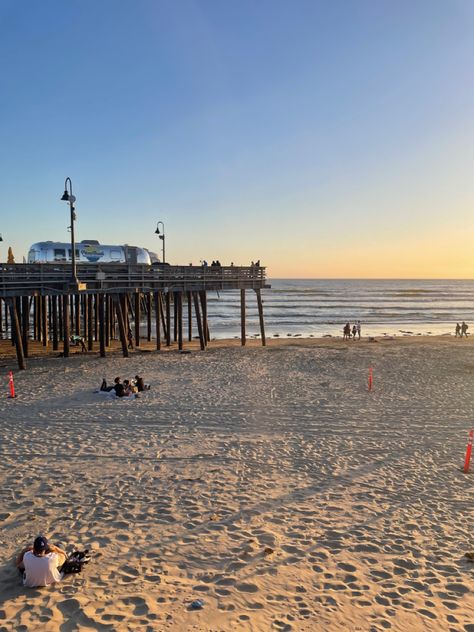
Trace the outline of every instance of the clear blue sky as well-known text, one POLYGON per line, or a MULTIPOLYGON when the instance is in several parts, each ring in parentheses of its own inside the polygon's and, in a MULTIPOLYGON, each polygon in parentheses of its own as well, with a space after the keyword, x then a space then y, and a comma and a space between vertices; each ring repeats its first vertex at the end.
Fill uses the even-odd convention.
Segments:
POLYGON ((11 245, 18 261, 34 240, 69 240, 67 204, 60 201, 65 177, 71 176, 77 200, 77 239, 97 238, 103 243, 130 243, 159 250, 155 230, 157 220, 165 221, 168 259, 173 263, 197 263, 203 258, 244 264, 259 257, 273 276, 340 277, 389 276, 474 277, 474 121, 474 3, 470 0, 355 0, 267 1, 51 0, 0 0, 0 57, 1 61, 0 142, 1 259, 11 245))

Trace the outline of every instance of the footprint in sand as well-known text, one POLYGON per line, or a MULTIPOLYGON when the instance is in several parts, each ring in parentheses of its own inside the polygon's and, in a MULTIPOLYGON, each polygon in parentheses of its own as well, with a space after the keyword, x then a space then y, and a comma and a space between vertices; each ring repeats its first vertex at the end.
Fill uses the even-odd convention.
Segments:
POLYGON ((244 583, 235 584, 235 587, 238 591, 248 593, 255 593, 259 590, 257 585, 251 583, 247 583, 243 582, 244 583))

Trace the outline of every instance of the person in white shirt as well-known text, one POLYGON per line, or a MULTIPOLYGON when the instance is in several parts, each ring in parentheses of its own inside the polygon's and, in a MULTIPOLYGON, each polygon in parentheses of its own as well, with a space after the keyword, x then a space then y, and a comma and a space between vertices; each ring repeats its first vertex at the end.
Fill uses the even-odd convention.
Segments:
POLYGON ((33 546, 26 547, 18 556, 16 561, 16 565, 19 570, 23 572, 23 582, 26 587, 35 587, 46 586, 61 581, 62 575, 60 569, 66 560, 67 556, 66 552, 58 547, 48 543, 47 539, 43 536, 38 536, 35 540, 33 546))

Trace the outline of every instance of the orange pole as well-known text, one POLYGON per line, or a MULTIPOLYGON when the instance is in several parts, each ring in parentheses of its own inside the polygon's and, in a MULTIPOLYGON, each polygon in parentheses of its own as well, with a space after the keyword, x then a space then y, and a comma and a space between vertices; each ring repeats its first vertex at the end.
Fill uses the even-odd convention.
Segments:
POLYGON ((474 435, 474 430, 471 429, 469 433, 468 443, 467 445, 465 459, 464 467, 463 469, 464 473, 468 473, 469 469, 472 450, 472 447, 474 435))
POLYGON ((9 378, 10 394, 10 398, 15 398, 15 393, 14 384, 13 375, 12 371, 10 371, 9 378))

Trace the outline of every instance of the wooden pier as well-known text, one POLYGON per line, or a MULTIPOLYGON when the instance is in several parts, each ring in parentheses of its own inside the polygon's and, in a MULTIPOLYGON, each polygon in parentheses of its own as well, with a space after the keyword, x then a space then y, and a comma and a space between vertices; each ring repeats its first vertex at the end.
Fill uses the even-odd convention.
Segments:
POLYGON ((205 350, 210 340, 207 303, 207 291, 240 290, 241 344, 246 345, 246 290, 253 290, 256 296, 262 345, 266 345, 261 289, 271 287, 266 283, 265 268, 258 266, 184 266, 124 264, 78 264, 77 269, 77 280, 72 279, 71 266, 62 264, 0 264, 0 337, 10 331, 10 339, 15 346, 19 369, 26 369, 30 340, 40 342, 45 347, 52 345, 53 351, 60 351, 65 358, 69 356, 71 342, 76 336, 87 351, 94 351, 98 343, 99 355, 104 358, 112 340, 119 339, 124 357, 128 357, 130 347, 140 347, 142 315, 146 320, 146 341, 156 340, 156 351, 177 341, 179 351, 184 349, 184 337, 191 341, 194 325, 197 330, 201 350, 205 350), (187 333, 183 328, 184 310, 186 314, 187 333), (152 332, 153 315, 156 326, 152 332))

